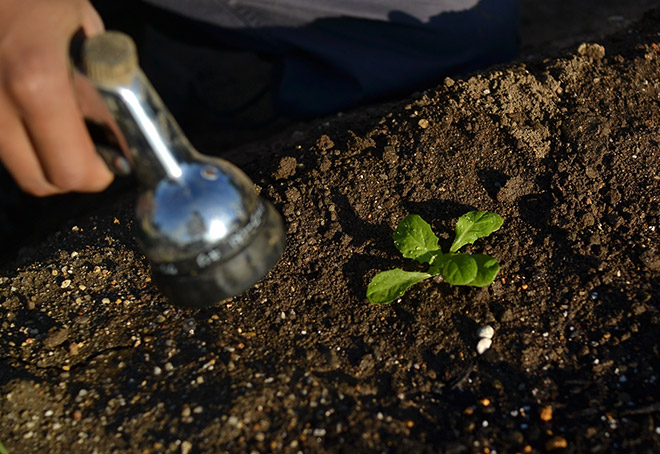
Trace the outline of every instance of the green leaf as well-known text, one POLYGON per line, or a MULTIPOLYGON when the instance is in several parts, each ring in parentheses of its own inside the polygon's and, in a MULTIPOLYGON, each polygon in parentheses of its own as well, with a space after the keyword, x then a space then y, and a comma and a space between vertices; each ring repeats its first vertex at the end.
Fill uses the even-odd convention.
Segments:
POLYGON ((450 255, 454 254, 440 254, 434 257, 431 265, 427 271, 433 276, 435 276, 442 273, 445 265, 450 255))
POLYGON ((387 304, 401 297, 409 287, 432 276, 428 273, 414 272, 408 272, 397 268, 379 273, 372 280, 368 286, 367 291, 367 298, 371 303, 380 304, 387 304))
POLYGON ((476 260, 471 255, 465 254, 444 254, 439 264, 440 266, 440 273, 447 282, 453 285, 466 285, 470 283, 477 277, 478 267, 476 260))
POLYGON ((477 275, 473 281, 468 284, 477 287, 483 287, 491 284, 495 278, 500 269, 500 265, 496 259, 490 256, 482 254, 474 254, 470 256, 476 261, 478 269, 477 275))
POLYGON ((485 237, 497 230, 502 226, 503 220, 499 215, 485 211, 473 211, 465 214, 460 217, 456 225, 456 235, 449 252, 457 252, 463 246, 467 244, 473 244, 478 238, 485 237))
POLYGON ((442 251, 440 249, 436 249, 438 250, 430 251, 417 258, 417 261, 421 263, 426 263, 430 265, 432 265, 438 261, 443 255, 442 251))
POLYGON ((0 441, 0 454, 8 454, 8 452, 5 448, 3 444, 0 441))
POLYGON ((419 215, 412 214, 405 217, 399 224, 396 230, 393 234, 394 243, 397 248, 402 254, 406 258, 416 259, 419 263, 428 263, 430 257, 427 253, 435 251, 439 249, 437 236, 432 231, 430 225, 423 220, 419 215))

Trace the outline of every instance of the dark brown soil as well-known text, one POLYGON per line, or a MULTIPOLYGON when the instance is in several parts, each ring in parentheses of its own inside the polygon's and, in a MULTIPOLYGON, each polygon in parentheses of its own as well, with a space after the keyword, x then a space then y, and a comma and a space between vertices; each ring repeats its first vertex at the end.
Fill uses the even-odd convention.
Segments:
POLYGON ((300 453, 379 452, 396 453, 660 453, 660 117, 660 12, 654 11, 640 23, 596 44, 587 44, 552 59, 515 64, 453 81, 407 100, 315 122, 296 132, 231 154, 284 215, 288 228, 288 245, 282 260, 259 284, 245 294, 206 310, 183 310, 170 306, 150 283, 148 266, 132 238, 132 195, 69 223, 42 243, 24 246, 15 262, 5 264, 0 275, 1 340, 0 345, 0 439, 11 453, 300 453), (390 234, 405 214, 417 213, 430 222, 446 249, 456 217, 472 209, 495 211, 505 219, 504 227, 472 249, 498 257, 503 267, 495 283, 485 289, 457 288, 431 281, 416 286, 398 302, 385 306, 370 305, 365 298, 366 283, 380 270, 413 265, 399 257, 390 234), (476 354, 478 328, 488 323, 495 328, 494 345, 483 355, 476 354))

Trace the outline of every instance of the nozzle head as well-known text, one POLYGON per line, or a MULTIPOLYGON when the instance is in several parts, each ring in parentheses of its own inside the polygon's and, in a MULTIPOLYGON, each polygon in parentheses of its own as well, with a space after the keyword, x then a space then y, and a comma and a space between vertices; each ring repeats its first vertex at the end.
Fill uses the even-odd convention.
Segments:
POLYGON ((252 183, 240 170, 226 161, 200 156, 198 160, 182 165, 183 175, 175 180, 164 179, 154 189, 142 192, 138 199, 136 218, 139 227, 137 237, 145 254, 151 263, 154 282, 172 303, 182 306, 200 307, 214 304, 228 297, 238 295, 252 286, 277 262, 284 248, 285 234, 281 217, 270 203, 257 196, 252 183))

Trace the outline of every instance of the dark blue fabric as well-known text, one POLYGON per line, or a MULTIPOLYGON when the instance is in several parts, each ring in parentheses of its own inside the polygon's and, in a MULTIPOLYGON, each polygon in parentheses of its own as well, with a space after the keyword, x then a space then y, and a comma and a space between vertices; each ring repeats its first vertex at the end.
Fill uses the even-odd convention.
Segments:
MULTIPOLYGON (((394 11, 390 15, 390 22, 345 18, 320 19, 301 27, 269 27, 230 32, 242 34, 242 38, 233 41, 276 56, 278 63, 278 81, 277 96, 278 108, 288 114, 302 117, 319 115, 343 109, 364 102, 408 93, 414 90, 430 88, 441 81, 444 76, 464 73, 515 58, 518 47, 518 0, 483 0, 476 7, 465 11, 439 14, 424 24, 410 16, 394 11)), ((216 36, 227 38, 227 31, 215 29, 216 36)))
MULTIPOLYGON (((324 17, 336 4, 323 5, 334 0, 316 0, 300 13, 316 19, 298 24, 257 26, 253 24, 277 24, 281 19, 281 8, 269 16, 268 4, 260 0, 224 2, 218 1, 224 7, 211 10, 214 2, 204 0, 188 0, 180 3, 169 0, 147 0, 167 7, 200 21, 200 8, 208 10, 209 16, 196 24, 194 34, 204 29, 220 47, 256 51, 267 55, 275 62, 276 102, 278 111, 295 117, 310 117, 348 108, 364 102, 405 95, 415 90, 431 88, 448 75, 461 74, 515 58, 518 47, 518 0, 481 0, 472 8, 457 12, 441 12, 427 21, 417 20, 429 11, 429 2, 413 0, 406 3, 407 13, 393 9, 384 21, 354 17, 324 17), (233 24, 226 27, 217 26, 218 21, 233 24)), ((364 14, 368 1, 356 0, 356 8, 364 14)), ((446 10, 453 0, 438 1, 437 10, 446 10)), ((296 0, 289 0, 286 4, 296 4, 296 0)), ((297 16, 297 11, 291 11, 291 17, 297 16)), ((345 9, 351 3, 343 2, 345 9)), ((383 15, 381 4, 378 14, 383 15)))

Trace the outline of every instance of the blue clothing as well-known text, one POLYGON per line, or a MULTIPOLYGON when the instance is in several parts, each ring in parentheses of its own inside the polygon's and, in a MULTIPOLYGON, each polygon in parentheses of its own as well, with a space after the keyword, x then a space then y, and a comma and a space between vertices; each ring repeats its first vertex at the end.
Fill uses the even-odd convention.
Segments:
POLYGON ((277 102, 280 111, 296 116, 313 116, 343 109, 362 102, 409 93, 414 90, 429 88, 438 83, 444 76, 463 73, 510 60, 516 55, 518 46, 518 7, 517 0, 208 0, 145 0, 150 3, 169 9, 205 23, 218 41, 234 47, 241 47, 272 55, 277 62, 277 102))

